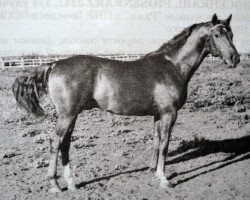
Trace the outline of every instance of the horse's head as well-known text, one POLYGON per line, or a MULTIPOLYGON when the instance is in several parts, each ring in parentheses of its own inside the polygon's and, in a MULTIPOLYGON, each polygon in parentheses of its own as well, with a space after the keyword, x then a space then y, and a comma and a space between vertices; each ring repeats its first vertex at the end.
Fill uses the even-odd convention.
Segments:
POLYGON ((212 26, 208 41, 209 43, 209 49, 210 53, 214 56, 220 56, 229 66, 234 67, 240 62, 240 56, 237 51, 232 41, 233 39, 233 35, 232 31, 230 27, 230 23, 232 16, 231 14, 226 20, 220 20, 218 19, 216 14, 214 14, 212 20, 212 26))

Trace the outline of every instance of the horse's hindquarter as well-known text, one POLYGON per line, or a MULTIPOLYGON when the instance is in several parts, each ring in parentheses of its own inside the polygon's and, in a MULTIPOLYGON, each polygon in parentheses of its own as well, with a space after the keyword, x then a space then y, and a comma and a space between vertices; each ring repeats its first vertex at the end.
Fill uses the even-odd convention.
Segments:
POLYGON ((51 98, 53 102, 56 107, 58 113, 80 113, 84 109, 91 109, 94 105, 93 98, 92 96, 93 92, 95 72, 97 68, 98 64, 92 57, 84 56, 77 56, 64 60, 58 61, 52 71, 49 77, 49 91, 51 98))

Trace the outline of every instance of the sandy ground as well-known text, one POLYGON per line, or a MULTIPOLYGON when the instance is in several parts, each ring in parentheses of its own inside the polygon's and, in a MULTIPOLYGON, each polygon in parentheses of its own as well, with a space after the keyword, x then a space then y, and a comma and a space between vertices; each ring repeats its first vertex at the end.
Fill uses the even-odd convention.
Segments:
POLYGON ((22 70, 12 69, 2 69, 0 73, 0 106, 1 110, 0 119, 0 199, 40 199, 44 200, 51 199, 150 199, 188 199, 192 200, 197 199, 250 199, 250 125, 249 121, 250 95, 250 62, 241 62, 236 69, 228 68, 220 61, 206 61, 196 72, 189 85, 189 97, 186 104, 179 112, 178 118, 172 134, 169 152, 166 164, 166 174, 175 186, 173 189, 164 190, 159 187, 159 183, 148 169, 152 154, 153 144, 153 117, 132 117, 112 115, 97 109, 90 111, 84 111, 79 117, 73 134, 70 153, 75 178, 79 189, 75 192, 68 191, 62 177, 62 167, 60 162, 58 169, 59 184, 64 188, 63 194, 48 194, 47 189, 46 174, 48 166, 49 150, 49 135, 54 129, 56 121, 56 115, 52 105, 44 103, 49 115, 44 121, 39 121, 30 116, 23 110, 17 107, 10 88, 15 77, 23 73, 22 70))

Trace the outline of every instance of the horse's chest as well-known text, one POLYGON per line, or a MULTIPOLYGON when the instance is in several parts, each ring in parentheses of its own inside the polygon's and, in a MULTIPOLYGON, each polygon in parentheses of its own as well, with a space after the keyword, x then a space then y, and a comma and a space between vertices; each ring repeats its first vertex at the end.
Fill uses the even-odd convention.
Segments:
POLYGON ((183 94, 182 88, 175 86, 177 85, 171 84, 156 83, 154 89, 154 101, 158 108, 160 109, 164 109, 170 106, 174 106, 181 107, 185 101, 186 97, 185 98, 185 94, 183 94))

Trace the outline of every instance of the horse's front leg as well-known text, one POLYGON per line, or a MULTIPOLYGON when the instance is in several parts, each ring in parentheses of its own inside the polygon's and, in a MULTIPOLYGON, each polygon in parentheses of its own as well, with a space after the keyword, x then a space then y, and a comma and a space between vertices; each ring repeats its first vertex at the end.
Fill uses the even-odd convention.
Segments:
POLYGON ((161 131, 160 129, 161 135, 159 149, 159 154, 156 172, 155 174, 160 180, 160 186, 164 188, 173 187, 172 185, 167 179, 165 175, 165 165, 166 155, 168 151, 169 143, 172 130, 173 127, 177 117, 177 110, 173 107, 167 109, 167 112, 163 113, 161 117, 161 131))
POLYGON ((158 116, 154 116, 154 149, 152 158, 150 166, 150 170, 152 171, 156 171, 157 167, 159 153, 160 137, 161 139, 160 132, 160 120, 158 116))

